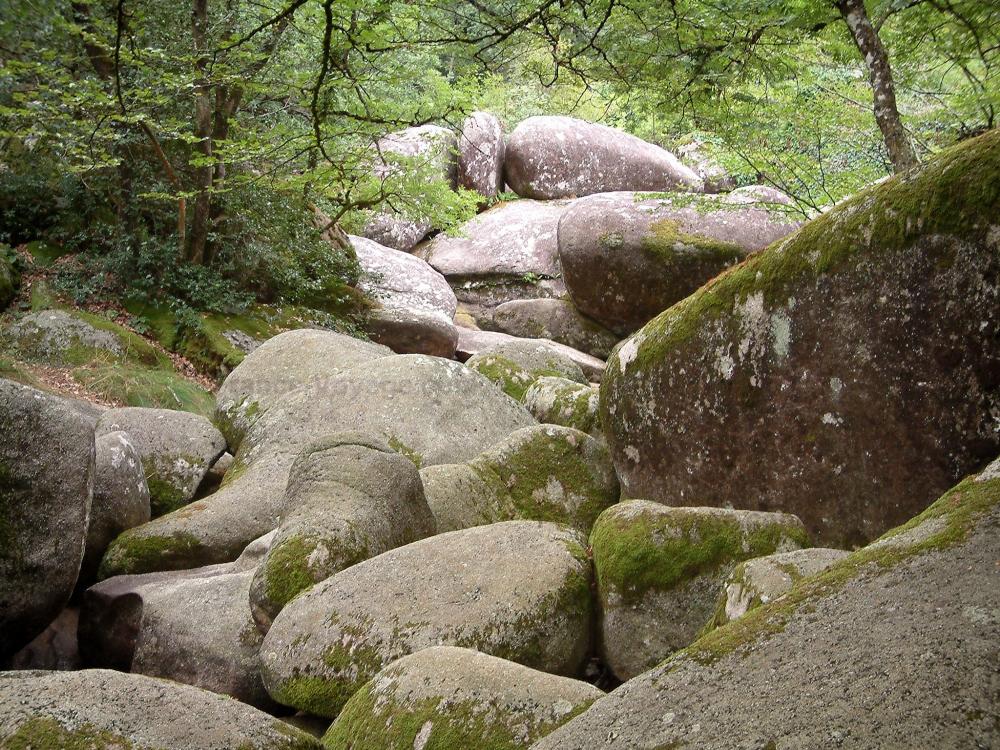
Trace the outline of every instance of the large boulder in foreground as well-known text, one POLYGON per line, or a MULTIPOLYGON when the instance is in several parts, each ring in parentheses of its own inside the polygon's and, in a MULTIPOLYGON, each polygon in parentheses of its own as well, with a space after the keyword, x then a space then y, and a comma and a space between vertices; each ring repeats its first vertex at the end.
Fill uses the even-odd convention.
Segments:
POLYGON ((559 221, 559 254, 565 282, 575 304, 583 314, 623 335, 632 332, 724 270, 748 255, 793 232, 800 225, 789 207, 727 196, 679 194, 646 195, 630 191, 589 196, 574 202, 559 221))
POLYGON ((342 571, 293 600, 276 618, 261 648, 262 671, 267 689, 281 703, 322 716, 335 717, 348 699, 383 667, 401 657, 435 645, 463 646, 549 672, 574 676, 582 667, 589 641, 591 571, 580 534, 551 523, 512 521, 443 534, 402 547, 342 571))
POLYGON ((817 575, 800 581, 786 595, 699 639, 689 648, 594 703, 586 712, 534 745, 534 750, 648 750, 667 747, 754 748, 779 747, 994 747, 1000 714, 996 696, 996 665, 1000 659, 1000 586, 996 586, 996 561, 1000 555, 1000 462, 994 462, 986 471, 959 484, 917 518, 817 575))
POLYGON ((321 438, 304 448, 291 467, 285 493, 286 512, 282 518, 273 543, 256 573, 250 595, 250 603, 258 627, 265 633, 278 612, 297 594, 343 569, 393 548, 407 544, 435 533, 435 521, 425 499, 419 473, 413 462, 378 440, 348 431, 321 438))
POLYGON ((995 227, 1000 205, 1000 132, 992 132, 947 150, 921 170, 892 176, 802 227, 794 236, 753 256, 672 307, 619 346, 609 362, 601 391, 602 418, 625 494, 676 505, 698 504, 793 512, 800 517, 820 543, 844 549, 862 543, 918 512, 958 477, 1000 452, 996 415, 1000 409, 1000 234, 995 227))
POLYGON ((388 748, 489 748, 493 750, 519 750, 552 731, 604 695, 598 688, 578 680, 551 675, 466 648, 439 646, 426 649, 391 663, 352 697, 324 737, 324 746, 338 750, 384 750, 388 748))
POLYGON ((102 563, 102 576, 194 567, 233 560, 249 542, 277 527, 285 506, 285 490, 291 466, 304 445, 333 432, 353 430, 379 439, 420 466, 468 461, 515 430, 536 423, 527 411, 496 389, 490 381, 460 363, 424 355, 397 355, 363 363, 332 377, 319 379, 286 394, 257 419, 241 447, 221 489, 211 496, 121 535, 110 547, 102 563))
POLYGON ((358 287, 376 301, 378 307, 369 313, 368 331, 374 340, 389 347, 397 353, 420 353, 451 358, 457 344, 458 334, 453 322, 457 304, 455 295, 445 278, 424 261, 412 255, 389 248, 362 237, 349 236, 363 274, 358 287))
POLYGON ((160 679, 105 670, 85 670, 72 672, 0 672, 0 748, 85 748, 89 750, 230 750, 321 750, 320 741, 265 713, 222 695, 160 679))
POLYGON ((0 664, 38 635, 66 604, 77 581, 83 557, 91 506, 95 460, 93 425, 70 401, 0 378, 0 664))
POLYGON ((674 508, 635 499, 609 508, 596 520, 591 539, 601 610, 602 653, 606 664, 622 680, 630 679, 692 642, 711 617, 728 576, 740 560, 794 550, 808 544, 808 537, 800 521, 792 515, 713 508, 674 508))
POLYGON ((277 400, 290 391, 319 379, 330 377, 359 364, 390 355, 393 351, 386 347, 327 330, 300 329, 283 333, 269 339, 249 354, 225 379, 216 394, 217 406, 215 419, 233 451, 237 449, 250 426, 277 400))
POLYGON ((270 541, 270 535, 252 543, 236 562, 188 570, 113 577, 89 588, 83 595, 79 632, 81 654, 88 666, 109 667, 173 680, 235 697, 242 702, 262 708, 273 707, 259 677, 258 652, 262 639, 251 616, 249 594, 254 572, 270 541))
POLYGON ((98 437, 115 432, 126 432, 141 459, 149 491, 151 516, 157 517, 186 505, 193 499, 198 487, 212 465, 226 449, 226 439, 204 416, 173 410, 136 407, 109 409, 100 417, 95 431, 98 437))
POLYGON ((503 166, 505 154, 505 143, 502 123, 496 116, 487 112, 474 112, 465 119, 459 139, 457 169, 459 186, 475 191, 487 199, 495 198, 504 189, 503 166))
POLYGON ((606 448, 603 443, 576 429, 549 424, 525 428, 517 431, 467 464, 431 466, 421 472, 426 497, 441 532, 515 519, 558 522, 570 525, 587 534, 602 510, 619 500, 619 486, 606 448))
POLYGON ((460 301, 470 306, 489 309, 510 299, 557 297, 565 293, 558 258, 557 234, 559 219, 569 204, 565 201, 547 202, 521 200, 497 205, 462 225, 454 236, 441 234, 417 249, 416 253, 447 278, 460 301))
POLYGON ((702 180, 670 152, 614 128, 564 116, 535 116, 522 121, 509 136, 505 161, 505 177, 512 190, 522 197, 546 200, 622 190, 654 191, 667 190, 702 190, 702 180))

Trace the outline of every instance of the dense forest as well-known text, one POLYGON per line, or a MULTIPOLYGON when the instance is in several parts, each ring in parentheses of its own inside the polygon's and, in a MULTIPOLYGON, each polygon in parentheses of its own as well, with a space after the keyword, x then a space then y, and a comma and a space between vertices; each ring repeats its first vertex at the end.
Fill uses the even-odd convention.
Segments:
POLYGON ((0 750, 595 750, 1000 747, 1000 67, 1000 3, 971 0, 0 0, 0 750))

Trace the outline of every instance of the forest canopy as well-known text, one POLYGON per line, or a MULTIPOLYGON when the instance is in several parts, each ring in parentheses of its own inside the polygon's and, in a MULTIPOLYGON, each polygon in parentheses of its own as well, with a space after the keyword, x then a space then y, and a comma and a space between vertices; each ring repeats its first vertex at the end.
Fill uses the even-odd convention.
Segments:
POLYGON ((75 255, 55 283, 79 301, 127 294, 183 309, 228 310, 257 301, 283 301, 340 313, 362 304, 350 285, 357 271, 340 233, 357 229, 373 211, 388 208, 447 230, 475 213, 478 196, 428 181, 419 169, 375 169, 377 161, 407 161, 377 148, 379 138, 409 126, 434 123, 457 128, 469 111, 491 110, 510 128, 532 114, 565 114, 612 125, 673 150, 693 143, 742 184, 767 182, 793 195, 803 213, 818 212, 864 185, 996 124, 1000 7, 977 0, 673 0, 549 0, 540 3, 445 0, 192 0, 180 4, 141 0, 7 0, 0 28, 0 240, 13 246, 35 242, 75 255))

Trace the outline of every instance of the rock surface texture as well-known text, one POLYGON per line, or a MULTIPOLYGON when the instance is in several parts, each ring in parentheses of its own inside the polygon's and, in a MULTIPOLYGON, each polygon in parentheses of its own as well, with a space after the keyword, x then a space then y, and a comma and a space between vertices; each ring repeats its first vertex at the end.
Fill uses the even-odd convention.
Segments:
POLYGON ((285 394, 254 422, 221 489, 213 495, 123 534, 110 547, 102 564, 103 576, 194 567, 233 560, 250 541, 276 528, 285 507, 285 489, 293 462, 306 444, 334 432, 353 430, 379 439, 420 466, 468 461, 515 430, 536 423, 529 413, 480 375, 460 363, 423 355, 397 355, 359 364, 332 377, 321 378, 285 394))
POLYGON ((542 338, 554 341, 605 360, 619 339, 617 335, 582 314, 569 299, 542 298, 538 299, 512 300, 497 306, 493 312, 492 326, 505 333, 524 338, 542 338))
POLYGON ((530 521, 513 521, 439 535, 383 554, 338 573, 291 602, 276 618, 260 651, 266 688, 278 702, 322 716, 334 717, 357 690, 393 660, 431 646, 448 645, 467 647, 547 672, 574 676, 582 667, 589 643, 591 574, 582 536, 564 527, 530 521))
POLYGON ((737 562, 750 558, 798 549, 809 541, 801 522, 792 515, 711 508, 674 508, 635 499, 612 507, 601 515, 590 534, 600 605, 601 652, 606 664, 621 680, 629 680, 692 642, 710 620, 726 580, 737 562))
POLYGON ((300 452, 290 470, 285 493, 286 508, 271 547, 255 575, 249 598, 257 624, 264 633, 279 611, 297 594, 343 569, 381 553, 434 534, 437 526, 425 499, 420 476, 414 463, 382 442, 357 433, 338 433, 312 442, 300 452))
POLYGON ((77 581, 83 556, 91 508, 95 465, 93 426, 70 401, 0 378, 0 664, 38 635, 66 604, 77 581))
POLYGON ((207 691, 161 679, 106 670, 86 670, 74 672, 0 672, 0 748, 85 748, 89 750, 230 750, 321 750, 320 741, 265 713, 234 700, 207 691))
POLYGON ((742 260, 748 253, 759 250, 794 231, 800 224, 788 207, 766 203, 745 202, 724 196, 619 192, 588 196, 572 203, 559 222, 559 255, 566 285, 575 304, 582 313, 622 335, 632 332, 730 266, 742 260))
POLYGON ((441 646, 425 649, 390 664, 353 696, 324 737, 324 746, 338 750, 385 750, 389 748, 488 748, 492 750, 520 750, 565 722, 604 694, 588 683, 544 673, 469 649, 441 646))
POLYGON ((992 747, 997 743, 1000 712, 996 698, 996 665, 1000 659, 1000 587, 996 586, 1000 511, 1000 461, 984 472, 957 485, 916 519, 839 562, 820 575, 800 581, 788 594, 705 636, 684 651, 593 704, 586 712, 534 745, 532 750, 649 750, 687 745, 725 749, 779 747, 992 747))
POLYGON ((505 161, 505 178, 510 187, 521 197, 545 200, 621 190, 701 190, 703 186, 700 178, 668 151, 614 128, 568 117, 554 116, 535 116, 522 121, 509 136, 505 161))
POLYGON ((719 276, 665 312, 619 346, 609 362, 602 386, 602 419, 625 494, 676 505, 702 504, 793 512, 803 520, 817 542, 843 548, 863 543, 915 514, 964 473, 980 465, 1000 449, 997 415, 1000 411, 1000 261, 1000 132, 992 132, 943 152, 921 170, 899 174, 839 205, 793 235, 719 276))
POLYGON ((487 112, 474 112, 464 121, 458 144, 458 185, 477 192, 487 199, 495 198, 504 189, 503 168, 505 153, 505 141, 501 121, 494 115, 487 112))
POLYGON ((374 299, 378 306, 371 314, 367 327, 373 339, 399 353, 420 353, 450 358, 454 355, 458 334, 453 322, 457 304, 455 295, 445 278, 420 258, 386 247, 366 238, 349 236, 363 273, 358 287, 374 299))

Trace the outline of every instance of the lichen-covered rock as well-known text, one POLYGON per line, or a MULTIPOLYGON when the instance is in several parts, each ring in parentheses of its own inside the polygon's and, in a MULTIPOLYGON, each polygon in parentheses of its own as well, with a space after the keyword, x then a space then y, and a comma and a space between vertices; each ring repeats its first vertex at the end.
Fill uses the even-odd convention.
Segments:
POLYGON ((217 396, 216 422, 226 437, 231 449, 236 451, 252 423, 278 399, 290 391, 318 379, 333 376, 358 364, 391 355, 389 348, 330 331, 313 329, 300 329, 283 333, 268 340, 253 351, 231 372, 220 387, 217 396))
POLYGON ((459 186, 475 191, 487 199, 495 198, 503 189, 503 166, 505 151, 505 143, 502 124, 496 116, 487 112, 474 112, 464 120, 458 144, 458 158, 457 169, 459 186))
POLYGON ((258 667, 258 652, 262 639, 250 613, 249 592, 254 573, 271 541, 272 535, 252 543, 236 562, 188 570, 113 577, 89 588, 83 595, 79 632, 82 655, 89 666, 112 668, 169 679, 227 695, 252 705, 267 709, 273 705, 262 685, 258 667))
POLYGON ((570 299, 542 299, 512 300, 497 306, 493 312, 493 325, 500 331, 517 337, 547 339, 563 344, 601 359, 606 359, 620 338, 599 324, 582 315, 570 299))
POLYGON ((601 610, 602 655, 607 664, 619 679, 629 680, 692 642, 711 617, 726 580, 736 563, 750 558, 793 550, 808 544, 808 537, 800 521, 792 515, 712 508, 675 508, 635 499, 611 507, 600 516, 594 526, 591 539, 601 610))
POLYGON ((999 460, 978 476, 965 479, 919 516, 874 544, 855 552, 819 575, 799 581, 787 594, 700 638, 690 647, 593 704, 586 712, 534 745, 532 750, 640 750, 687 746, 719 748, 812 747, 989 747, 995 743, 1000 716, 994 683, 1000 638, 1000 587, 996 586, 1000 513, 1000 464, 999 460))
POLYGON ((426 502, 418 470, 414 463, 381 441, 355 433, 340 433, 319 439, 302 448, 291 468, 285 494, 285 511, 271 548, 256 572, 250 594, 251 608, 259 628, 265 633, 278 612, 297 594, 343 569, 381 553, 431 535, 436 531, 434 518, 426 502))
POLYGON ((87 670, 70 672, 0 672, 0 748, 85 748, 89 750, 220 750, 321 750, 320 741, 250 706, 204 690, 161 679, 107 670, 87 670))
POLYGON ((519 200, 498 205, 475 217, 461 226, 455 235, 441 234, 416 250, 416 254, 423 258, 447 279, 460 302, 488 309, 512 299, 548 297, 558 297, 565 293, 558 257, 557 231, 559 219, 570 203, 565 201, 544 202, 519 200))
POLYGON ((535 379, 524 394, 523 403, 528 410, 540 423, 561 425, 579 430, 603 439, 603 435, 599 418, 599 391, 597 386, 579 383, 565 378, 548 376, 535 379))
POLYGON ((457 304, 455 295, 445 278, 422 259, 381 245, 366 238, 349 236, 350 241, 356 252, 363 275, 358 287, 374 299, 379 307, 370 314, 368 332, 372 338, 399 353, 420 353, 451 358, 454 353, 458 335, 453 322, 457 304))
POLYGON ((77 587, 87 586, 95 580, 98 568, 107 547, 120 533, 151 520, 150 496, 140 454, 126 432, 110 431, 95 438, 96 458, 91 511, 84 556, 77 587))
POLYGON ((190 502, 211 465, 226 450, 226 439, 204 416, 174 410, 132 407, 107 410, 101 415, 96 428, 97 437, 118 431, 125 431, 141 459, 149 492, 151 515, 157 517, 177 509, 190 502))
POLYGON ((549 674, 469 649, 437 645, 393 662, 353 695, 322 740, 329 750, 388 750, 398 748, 488 748, 492 750, 520 750, 572 718, 604 693, 588 683, 549 674))
POLYGON ((502 343, 468 359, 466 365, 495 383, 504 393, 521 402, 527 390, 537 378, 545 376, 559 377, 581 383, 587 382, 583 372, 577 364, 546 344, 529 340, 516 340, 502 343))
POLYGON ((567 524, 587 533, 602 510, 619 500, 619 487, 606 447, 592 437, 572 428, 553 425, 539 425, 518 430, 465 465, 448 465, 429 467, 421 472, 426 497, 441 532, 515 519, 549 521, 567 524))
POLYGON ((66 604, 72 592, 80 570, 91 507, 95 458, 93 426, 69 401, 0 378, 0 664, 39 634, 66 604))
POLYGON ((701 190, 703 186, 697 175, 668 151, 614 128, 569 117, 555 116, 529 117, 517 126, 508 139, 504 170, 506 181, 515 192, 522 197, 546 200, 620 190, 701 190))
POLYGON ((803 226, 795 235, 749 258, 665 312, 619 346, 608 365, 601 391, 602 419, 625 494, 673 504, 699 504, 785 510, 799 516, 820 543, 846 548, 868 540, 918 511, 959 476, 1000 450, 996 416, 1000 409, 1000 339, 994 333, 1000 324, 1000 134, 994 131, 942 153, 920 170, 894 175, 803 226))
POLYGON ((518 342, 544 345, 569 359, 578 365, 590 382, 600 382, 606 366, 604 361, 580 351, 556 342, 544 339, 523 339, 502 333, 465 328, 459 328, 459 340, 455 358, 465 362, 475 355, 487 352, 502 344, 518 342))
POLYGON ((102 317, 78 311, 71 312, 57 309, 49 309, 27 314, 15 322, 3 332, 2 338, 6 346, 19 356, 32 361, 64 366, 80 365, 97 361, 116 361, 127 356, 133 360, 149 365, 159 364, 166 358, 140 337, 102 317))
POLYGON ((811 548, 775 554, 748 560, 737 565, 725 583, 716 613, 709 627, 719 627, 746 614, 750 610, 774 600, 789 591, 795 583, 802 579, 821 572, 848 555, 847 551, 823 548, 811 548))
POLYGON ((759 203, 731 202, 728 196, 618 192, 594 195, 575 201, 559 221, 559 255, 568 292, 581 312, 618 333, 627 335, 749 253, 762 248, 794 231, 799 225, 785 207, 759 203))
POLYGON ((588 649, 591 571, 580 534, 554 524, 523 521, 510 521, 436 536, 390 551, 336 574, 290 602, 276 618, 261 648, 262 671, 267 689, 277 701, 322 716, 335 717, 347 700, 382 668, 398 658, 434 645, 464 646, 555 674, 576 675, 581 668, 588 649))
POLYGON ((759 185, 749 185, 734 189, 724 198, 728 203, 743 204, 775 204, 793 207, 797 204, 789 195, 778 189, 771 186, 757 184, 759 185))
POLYGON ((258 418, 242 445, 221 489, 213 495, 123 534, 110 547, 102 563, 102 576, 185 568, 232 560, 250 541, 275 528, 284 510, 284 494, 290 467, 303 446, 334 431, 354 430, 386 441, 390 447, 422 466, 467 461, 519 428, 536 424, 528 412, 496 389, 492 383, 460 363, 423 355, 397 355, 363 363, 332 377, 319 379, 287 393, 258 418))
MULTIPOLYGON (((434 125, 424 125, 403 130, 383 137, 377 142, 374 170, 375 174, 384 178, 404 170, 423 175, 431 179, 442 180, 451 188, 456 187, 456 159, 457 135, 446 128, 434 125)), ((361 232, 365 237, 385 246, 401 251, 408 252, 427 236, 432 227, 431 223, 425 220, 405 218, 389 209, 372 215, 361 232)))

